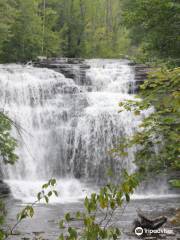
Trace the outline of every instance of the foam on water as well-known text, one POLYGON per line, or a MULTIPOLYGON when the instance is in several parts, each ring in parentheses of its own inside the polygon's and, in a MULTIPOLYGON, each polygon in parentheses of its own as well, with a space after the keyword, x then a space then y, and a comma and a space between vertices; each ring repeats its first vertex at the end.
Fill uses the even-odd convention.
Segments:
MULTIPOLYGON (((59 203, 68 203, 77 202, 83 199, 90 194, 92 190, 88 189, 87 188, 84 184, 79 181, 75 179, 58 179, 55 188, 54 188, 57 192, 58 193, 58 197, 57 198, 54 194, 49 198, 49 202, 50 204, 59 203)), ((13 180, 8 180, 4 181, 11 187, 12 196, 16 199, 23 201, 25 203, 32 203, 36 201, 38 192, 42 191, 42 185, 46 182, 45 180, 37 181, 33 181, 13 180)), ((45 203, 45 201, 41 199, 40 203, 45 203)), ((48 193, 48 190, 50 191, 50 189, 47 189, 47 190, 43 190, 48 193)))
POLYGON ((156 199, 162 199, 175 198, 179 198, 179 194, 167 194, 169 193, 163 194, 156 194, 158 193, 154 194, 149 193, 147 194, 133 194, 131 198, 133 200, 138 200, 149 199, 153 199, 151 200, 156 199))

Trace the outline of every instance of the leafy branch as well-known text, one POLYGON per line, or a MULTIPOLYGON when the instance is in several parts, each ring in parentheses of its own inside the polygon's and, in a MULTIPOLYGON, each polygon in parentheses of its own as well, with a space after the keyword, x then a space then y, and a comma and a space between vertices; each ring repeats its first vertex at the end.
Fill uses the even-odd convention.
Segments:
POLYGON ((84 201, 84 211, 76 213, 72 215, 69 213, 66 214, 63 220, 60 221, 60 228, 64 233, 60 234, 59 240, 89 240, 114 239, 112 240, 118 239, 121 233, 118 227, 113 227, 112 221, 115 215, 118 210, 121 209, 124 203, 128 203, 130 200, 130 195, 133 194, 134 190, 139 184, 139 176, 136 174, 129 175, 125 170, 124 173, 124 179, 122 183, 117 185, 113 184, 108 184, 100 189, 99 193, 92 193, 90 197, 86 197, 84 201), (80 227, 77 227, 77 222, 79 222, 80 227))
POLYGON ((35 212, 34 211, 34 206, 42 201, 45 201, 47 205, 49 203, 50 197, 52 197, 54 194, 57 198, 58 194, 56 190, 55 191, 56 179, 53 178, 48 181, 48 182, 43 185, 42 186, 42 190, 37 194, 37 198, 32 204, 28 205, 20 211, 17 215, 17 222, 11 227, 9 231, 5 232, 5 239, 7 239, 10 235, 14 235, 14 232, 15 230, 21 222, 27 218, 31 218, 33 217, 35 212))
MULTIPOLYGON (((148 117, 145 117, 143 121, 136 132, 132 137, 123 139, 123 142, 118 145, 117 148, 112 150, 112 154, 123 156, 128 154, 127 149, 135 145, 137 146, 137 149, 135 162, 138 167, 139 165, 139 170, 147 174, 151 172, 173 171, 177 171, 180 169, 179 158, 179 145, 180 137, 179 133, 180 127, 180 121, 179 123, 180 115, 179 109, 180 103, 179 85, 180 79, 180 68, 168 69, 163 68, 150 73, 149 74, 148 78, 141 87, 139 95, 142 99, 136 101, 128 100, 120 103, 120 112, 125 110, 134 112, 135 115, 139 115, 142 111, 154 106, 154 111, 150 113, 148 117)), ((180 186, 180 180, 175 179, 169 182, 175 187, 180 186)))

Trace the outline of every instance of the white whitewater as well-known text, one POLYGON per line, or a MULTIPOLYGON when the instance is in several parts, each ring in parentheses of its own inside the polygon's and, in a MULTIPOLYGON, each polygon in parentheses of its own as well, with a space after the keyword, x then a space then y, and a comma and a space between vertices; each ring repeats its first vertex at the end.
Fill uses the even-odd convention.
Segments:
POLYGON ((3 175, 10 187, 14 198, 27 202, 32 201, 43 183, 51 177, 56 177, 58 181, 57 189, 60 193, 60 197, 54 201, 63 202, 74 201, 83 198, 90 190, 86 188, 85 182, 102 183, 107 177, 107 171, 110 167, 118 176, 122 166, 128 167, 129 171, 134 171, 135 167, 133 163, 135 149, 129 150, 129 156, 125 159, 113 159, 107 152, 118 143, 118 141, 123 137, 132 135, 137 128, 144 115, 136 116, 130 112, 125 112, 118 113, 119 108, 118 103, 125 99, 133 99, 133 94, 134 78, 134 70, 126 61, 114 60, 87 60, 86 63, 91 67, 87 71, 85 85, 80 85, 80 83, 66 78, 61 74, 48 69, 35 68, 30 66, 12 65, 0 65, 0 102, 1 106, 8 114, 21 128, 21 136, 13 129, 13 133, 18 140, 19 145, 17 152, 19 159, 17 163, 13 166, 3 167, 3 175))

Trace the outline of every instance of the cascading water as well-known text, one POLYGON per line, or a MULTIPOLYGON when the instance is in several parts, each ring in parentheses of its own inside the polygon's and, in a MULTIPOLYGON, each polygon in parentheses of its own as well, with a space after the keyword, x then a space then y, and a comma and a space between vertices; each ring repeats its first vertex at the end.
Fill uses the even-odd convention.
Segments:
POLYGON ((118 113, 119 108, 118 103, 125 99, 133 99, 133 95, 134 77, 134 72, 132 67, 126 61, 114 60, 87 60, 86 63, 91 67, 86 73, 86 79, 82 84, 78 81, 66 78, 61 74, 52 70, 18 65, 1 65, 0 70, 0 103, 11 118, 20 126, 21 137, 14 128, 13 133, 18 141, 19 146, 17 152, 19 159, 15 165, 3 167, 3 175, 10 187, 13 196, 24 201, 30 201, 40 189, 42 183, 52 177, 59 179, 58 189, 60 193, 60 199, 65 201, 72 200, 83 197, 86 193, 84 183, 90 180, 100 184, 107 176, 107 170, 110 168, 118 175, 122 166, 126 166, 132 172, 135 167, 133 163, 134 157, 134 149, 129 150, 129 156, 125 159, 115 159, 111 157, 108 151, 114 147, 122 137, 132 135, 137 128, 143 116, 135 116, 130 112, 125 112, 118 113))
POLYGON ((132 99, 133 97, 128 93, 133 91, 134 79, 134 73, 132 68, 126 62, 114 60, 90 60, 86 63, 92 67, 87 72, 86 78, 88 86, 87 85, 83 88, 87 90, 85 94, 88 103, 81 116, 79 117, 75 131, 75 140, 73 152, 72 163, 75 176, 83 176, 94 179, 99 182, 103 180, 107 175, 107 171, 110 167, 113 171, 118 173, 123 163, 130 171, 134 170, 134 166, 132 163, 134 158, 133 149, 130 150, 128 156, 124 162, 112 158, 108 152, 115 146, 121 137, 132 135, 139 123, 140 118, 135 118, 133 114, 129 112, 118 113, 119 108, 118 103, 125 99, 132 99))

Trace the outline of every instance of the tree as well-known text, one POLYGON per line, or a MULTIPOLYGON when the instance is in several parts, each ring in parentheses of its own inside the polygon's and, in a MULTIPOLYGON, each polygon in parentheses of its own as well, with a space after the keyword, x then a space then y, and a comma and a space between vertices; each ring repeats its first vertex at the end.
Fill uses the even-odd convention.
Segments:
POLYGON ((6 41, 3 48, 3 52, 2 56, 4 61, 11 62, 18 61, 22 62, 35 59, 38 55, 53 56, 59 54, 59 34, 54 29, 56 23, 57 17, 56 11, 51 8, 50 1, 46 0, 34 0, 33 2, 30 0, 16 0, 15 9, 16 13, 14 21, 10 28, 11 35, 6 41))
POLYGON ((60 32, 60 36, 62 52, 64 56, 71 57, 118 57, 122 54, 126 53, 129 46, 129 41, 126 41, 127 39, 126 29, 120 24, 121 18, 119 18, 121 11, 121 4, 119 0, 95 0, 93 3, 89 0, 61 0, 56 5, 59 18, 57 24, 57 28, 60 32))
POLYGON ((15 2, 14 0, 11 1, 7 0, 0 0, 0 59, 2 54, 4 44, 6 43, 11 36, 12 35, 10 30, 14 20, 16 12, 14 8, 15 2))
POLYGON ((124 23, 130 31, 130 36, 135 46, 140 47, 140 52, 143 59, 152 61, 156 59, 165 59, 166 62, 168 58, 178 64, 179 60, 179 54, 180 30, 179 26, 180 20, 180 5, 179 1, 175 0, 122 0, 123 4, 123 8, 124 23))
POLYGON ((4 59, 7 61, 25 61, 34 59, 37 55, 40 55, 41 51, 41 41, 42 33, 41 35, 42 24, 40 16, 38 16, 38 1, 36 0, 32 2, 33 1, 27 0, 17 0, 16 3, 17 4, 16 8, 17 12, 14 23, 11 27, 12 36, 6 44, 5 46, 4 53, 4 59))
POLYGON ((34 59, 39 55, 44 55, 48 57, 55 56, 78 57, 117 57, 127 53, 130 45, 128 38, 127 29, 122 24, 122 12, 121 1, 117 0, 94 0, 93 5, 91 0, 24 0, 7 0, 1 2, 3 13, 0 28, 2 35, 0 42, 0 56, 3 62, 26 61, 34 59))
POLYGON ((67 56, 68 57, 79 57, 83 55, 84 47, 84 40, 85 18, 85 1, 83 0, 63 0, 59 9, 59 19, 58 24, 60 35, 60 39, 62 39, 61 43, 61 47, 63 51, 63 55, 67 56))
MULTIPOLYGON (((17 161, 18 157, 15 153, 15 149, 17 145, 17 143, 15 139, 11 136, 11 129, 13 122, 2 112, 0 112, 0 155, 1 165, 4 164, 13 164, 17 161)), ((4 223, 4 218, 6 214, 4 202, 1 199, 0 201, 0 225, 1 227, 4 223)), ((4 231, 0 226, 0 240, 2 239, 3 240, 4 238, 4 231)))
MULTIPOLYGON (((180 30, 178 26, 180 15, 178 14, 180 10, 180 5, 179 1, 173 0, 126 0, 122 0, 123 6, 123 16, 125 25, 129 30, 133 45, 140 48, 138 52, 140 62, 149 61, 158 68, 149 74, 148 78, 141 87, 139 94, 143 101, 126 101, 119 104, 127 111, 133 111, 138 115, 141 111, 154 105, 155 111, 144 119, 138 130, 132 138, 125 140, 113 153, 123 155, 127 148, 137 144, 140 147, 136 154, 136 163, 139 168, 139 171, 149 175, 152 172, 163 172, 169 174, 170 171, 180 171, 179 158, 179 150, 178 146, 180 125, 179 124, 179 118, 180 96, 178 91, 180 79, 179 75, 180 71, 178 67, 173 69, 174 66, 178 66, 180 62, 179 41, 179 36, 180 30)), ((180 187, 180 179, 172 179, 171 184, 175 187, 180 187)))
MULTIPOLYGON (((179 84, 180 80, 180 68, 173 69, 160 69, 150 73, 148 78, 142 86, 139 95, 143 100, 141 101, 127 101, 120 103, 120 106, 127 111, 133 111, 137 116, 142 111, 154 105, 155 111, 144 119, 138 130, 132 138, 126 139, 124 141, 114 152, 114 153, 119 155, 124 154, 125 149, 132 147, 134 145, 138 145, 139 149, 136 153, 136 158, 135 162, 139 168, 139 171, 148 174, 156 172, 163 172, 169 174, 170 171, 180 171, 179 150, 179 144, 180 138, 179 134, 180 126, 179 120, 180 118, 180 114, 179 110, 180 104, 179 84)), ((171 184, 175 187, 180 187, 180 179, 172 179, 171 184)))
POLYGON ((18 158, 16 154, 14 153, 16 146, 17 146, 16 141, 11 135, 11 129, 13 122, 2 112, 0 112, 0 157, 2 161, 6 164, 14 164, 18 158))
POLYGON ((42 26, 42 37, 41 42, 42 40, 41 47, 41 55, 49 57, 54 56, 58 56, 61 51, 60 46, 60 42, 59 33, 56 29, 56 26, 58 18, 57 7, 58 3, 57 0, 56 1, 50 0, 39 0, 39 14, 41 18, 42 26))

